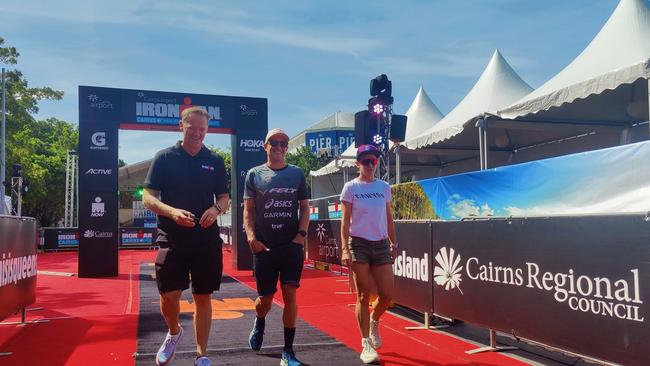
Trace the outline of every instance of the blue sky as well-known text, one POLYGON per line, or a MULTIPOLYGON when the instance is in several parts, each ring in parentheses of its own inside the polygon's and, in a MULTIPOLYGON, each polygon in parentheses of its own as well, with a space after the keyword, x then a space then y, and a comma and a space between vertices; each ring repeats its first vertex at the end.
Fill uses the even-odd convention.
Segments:
MULTIPOLYGON (((18 66, 32 86, 49 86, 66 92, 63 101, 42 103, 38 118, 55 117, 77 123, 77 85, 85 85, 195 93, 263 97, 269 99, 269 127, 284 127, 291 136, 337 111, 355 111, 363 109, 367 101, 369 80, 382 72, 392 79, 396 113, 405 113, 421 84, 443 113, 449 112, 464 96, 479 76, 496 47, 525 81, 535 89, 558 72, 580 53, 606 21, 618 2, 614 0, 566 1, 503 0, 439 1, 258 1, 109 1, 23 0, 0 2, 0 34, 8 45, 17 47, 21 55, 18 66)), ((157 150, 172 144, 180 136, 176 133, 121 131, 120 136, 120 157, 130 163, 150 158, 157 150)), ((230 145, 229 136, 215 135, 207 138, 206 143, 224 148, 230 145)))

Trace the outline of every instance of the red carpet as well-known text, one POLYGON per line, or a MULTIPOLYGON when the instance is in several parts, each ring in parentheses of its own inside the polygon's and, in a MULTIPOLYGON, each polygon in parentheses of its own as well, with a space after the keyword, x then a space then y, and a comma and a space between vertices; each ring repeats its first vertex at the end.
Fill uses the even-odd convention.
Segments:
MULTIPOLYGON (((141 261, 152 262, 156 251, 133 251, 120 251, 120 276, 108 279, 88 279, 38 274, 37 303, 31 307, 44 307, 44 310, 27 312, 28 320, 51 318, 51 322, 30 324, 24 326, 0 325, 0 352, 14 352, 10 357, 0 357, 0 365, 134 365, 132 355, 136 349, 138 302, 138 272, 141 261)), ((463 352, 476 347, 445 334, 428 331, 405 331, 404 327, 414 324, 388 314, 382 318, 383 347, 379 352, 385 365, 525 365, 523 363, 503 355, 492 353, 468 355, 463 352)), ((303 274, 302 286, 299 292, 300 317, 324 332, 331 335, 360 352, 360 340, 353 308, 346 305, 354 301, 354 295, 335 295, 348 290, 348 283, 336 280, 348 278, 306 268, 303 274)), ((44 271, 77 273, 77 252, 67 253, 49 253, 39 255, 39 270, 44 271)), ((230 253, 224 253, 225 272, 254 289, 254 279, 250 271, 237 271, 232 268, 230 253)), ((19 321, 17 315, 2 322, 19 321)), ((283 304, 279 292, 276 301, 283 304)))
MULTIPOLYGON (((120 257, 119 277, 104 279, 90 279, 39 274, 37 281, 37 302, 30 307, 44 307, 45 309, 27 312, 27 320, 31 321, 46 318, 52 321, 21 326, 7 325, 0 325, 0 352, 13 352, 12 356, 0 357, 0 365, 98 365, 133 365, 132 355, 135 351, 138 307, 138 268, 141 261, 153 261, 155 251, 121 251, 120 257)), ((39 254, 39 271, 65 272, 77 273, 77 252, 72 252, 39 254)), ((20 321, 20 316, 12 316, 2 322, 20 321)))

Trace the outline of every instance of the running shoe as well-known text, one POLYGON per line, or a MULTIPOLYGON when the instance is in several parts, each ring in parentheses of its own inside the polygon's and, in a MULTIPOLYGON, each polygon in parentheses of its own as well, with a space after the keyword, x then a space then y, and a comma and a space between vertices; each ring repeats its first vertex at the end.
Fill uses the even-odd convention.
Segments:
POLYGON ((370 340, 367 338, 362 338, 362 351, 360 355, 360 358, 364 364, 372 364, 379 363, 379 357, 376 351, 373 347, 370 340))
POLYGON ((156 356, 156 364, 159 366, 163 366, 167 365, 171 362, 174 357, 177 344, 181 338, 184 332, 183 328, 179 326, 179 331, 176 335, 172 335, 168 332, 165 339, 163 343, 159 349, 156 356))
POLYGON ((250 333, 249 338, 249 344, 252 350, 258 351, 261 349, 263 341, 264 330, 260 327, 258 326, 257 317, 256 319, 253 328, 250 333))
POLYGON ((302 364, 296 357, 293 351, 284 351, 282 355, 280 366, 301 366, 302 364))

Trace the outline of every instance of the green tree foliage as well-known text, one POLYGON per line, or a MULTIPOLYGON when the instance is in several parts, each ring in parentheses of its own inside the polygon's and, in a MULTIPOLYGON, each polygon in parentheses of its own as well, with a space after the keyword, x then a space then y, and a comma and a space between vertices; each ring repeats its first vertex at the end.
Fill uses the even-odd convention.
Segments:
POLYGON ((304 171, 305 176, 308 186, 310 186, 310 181, 309 176, 311 171, 320 169, 327 164, 327 161, 322 159, 317 158, 310 148, 306 146, 301 146, 295 152, 291 153, 287 153, 285 158, 287 163, 298 166, 304 171))
MULTIPOLYGON (((6 88, 6 99, 7 165, 6 176, 10 177, 12 165, 19 162, 22 166, 22 176, 30 182, 29 192, 23 197, 22 215, 36 217, 43 226, 53 225, 63 215, 65 190, 65 166, 67 150, 76 149, 78 138, 78 131, 75 126, 67 122, 55 119, 36 121, 33 116, 38 110, 38 102, 42 100, 60 100, 64 93, 48 87, 32 88, 19 70, 7 70, 5 74, 6 88)), ((0 37, 0 63, 7 65, 17 65, 19 54, 15 47, 7 47, 3 38, 0 37)))
MULTIPOLYGON (((24 126, 34 121, 32 114, 38 113, 38 102, 42 100, 60 100, 63 96, 63 92, 47 87, 33 88, 29 86, 27 81, 19 70, 6 70, 5 75, 6 89, 7 135, 10 139, 14 133, 24 126)), ((9 65, 13 65, 17 64, 19 54, 14 47, 4 47, 5 40, 0 36, 0 62, 9 65)))
POLYGON ((426 219, 436 219, 437 217, 431 201, 418 183, 417 182, 395 185, 391 186, 392 194, 392 207, 394 219, 407 219, 411 220, 426 219))
POLYGON ((64 213, 66 164, 67 151, 77 146, 78 130, 69 123, 52 118, 42 121, 33 121, 23 126, 13 134, 7 150, 7 164, 9 168, 15 163, 20 163, 22 167, 22 176, 30 182, 29 192, 23 197, 22 215, 36 217, 42 226, 52 226, 64 213))
POLYGON ((226 168, 227 181, 228 191, 230 191, 231 181, 232 158, 232 155, 229 147, 224 150, 214 146, 209 146, 209 149, 216 153, 224 159, 225 168, 226 168))

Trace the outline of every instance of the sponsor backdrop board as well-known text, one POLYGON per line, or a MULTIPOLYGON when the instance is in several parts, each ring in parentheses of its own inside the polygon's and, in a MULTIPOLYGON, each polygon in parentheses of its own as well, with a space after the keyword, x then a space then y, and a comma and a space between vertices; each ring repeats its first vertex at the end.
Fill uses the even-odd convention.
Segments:
POLYGON ((1 320, 34 303, 36 299, 37 261, 36 222, 33 218, 21 217, 15 217, 0 215, 0 264, 0 320, 1 320))
POLYGON ((399 304, 421 312, 433 312, 432 285, 432 273, 431 222, 395 222, 396 232, 399 245, 396 258, 393 265, 393 270, 395 282, 394 295, 394 301, 399 304))
POLYGON ((612 362, 628 365, 650 365, 648 322, 650 318, 649 297, 650 269, 650 223, 645 215, 602 216, 507 219, 455 222, 437 222, 433 223, 434 310, 438 314, 541 342, 560 348, 612 362))
POLYGON ((79 244, 79 236, 77 228, 43 228, 43 250, 54 250, 70 248, 77 248, 79 244))
POLYGON ((135 246, 153 246, 154 244, 153 240, 157 229, 155 228, 129 227, 120 228, 120 246, 124 247, 135 246))
POLYGON ((341 250, 340 227, 340 220, 312 220, 309 224, 307 240, 307 259, 320 262, 341 265, 341 250))
POLYGON ((247 170, 264 162, 263 139, 267 131, 267 100, 263 98, 254 98, 124 89, 84 86, 79 86, 79 165, 80 169, 79 184, 79 277, 117 276, 118 270, 117 252, 119 243, 118 230, 118 129, 173 131, 178 134, 180 115, 184 109, 194 106, 202 106, 210 115, 209 132, 231 134, 232 158, 231 190, 233 224, 239 235, 234 235, 233 258, 238 269, 251 269, 252 257, 242 230, 242 209, 243 182, 247 170))

